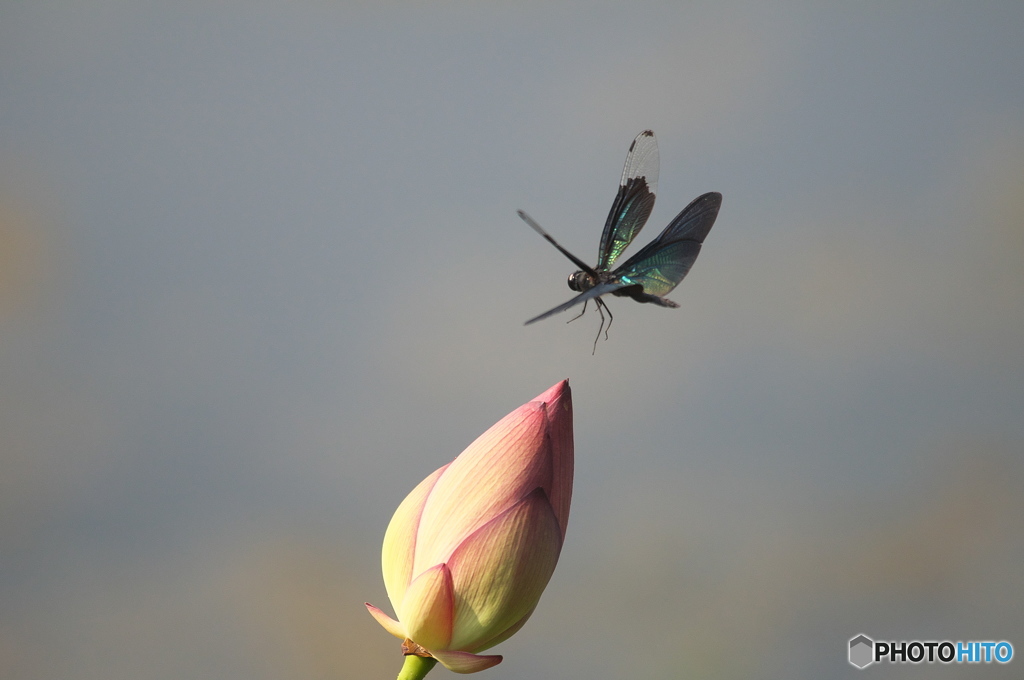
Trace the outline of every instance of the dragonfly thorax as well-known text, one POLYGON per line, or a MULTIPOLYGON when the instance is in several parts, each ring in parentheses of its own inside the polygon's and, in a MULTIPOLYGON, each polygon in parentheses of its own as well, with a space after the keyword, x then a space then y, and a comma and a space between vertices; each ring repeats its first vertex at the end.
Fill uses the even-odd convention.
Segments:
POLYGON ((575 291, 582 292, 593 288, 597 282, 593 276, 587 272, 580 270, 571 274, 568 278, 568 284, 569 288, 575 291))

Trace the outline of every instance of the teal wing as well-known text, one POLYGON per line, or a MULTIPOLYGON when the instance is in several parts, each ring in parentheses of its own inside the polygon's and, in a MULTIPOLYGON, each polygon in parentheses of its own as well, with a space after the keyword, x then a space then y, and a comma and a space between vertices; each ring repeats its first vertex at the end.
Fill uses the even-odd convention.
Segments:
POLYGON ((689 272, 699 253, 703 242, 714 223, 721 205, 722 196, 715 191, 700 196, 683 209, 658 237, 630 258, 614 272, 615 279, 621 283, 642 285, 644 293, 660 297, 667 294, 676 287, 689 272))
POLYGON ((668 244, 624 271, 618 278, 621 283, 642 285, 644 293, 660 297, 666 295, 676 287, 687 274, 695 261, 701 249, 701 243, 686 241, 668 244))

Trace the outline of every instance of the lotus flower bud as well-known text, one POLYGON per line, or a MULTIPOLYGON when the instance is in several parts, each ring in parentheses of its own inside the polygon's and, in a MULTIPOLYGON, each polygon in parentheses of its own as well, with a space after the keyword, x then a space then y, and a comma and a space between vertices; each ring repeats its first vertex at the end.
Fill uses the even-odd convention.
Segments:
POLYGON ((554 570, 564 538, 571 498, 573 471, 572 393, 564 380, 500 420, 465 449, 455 460, 427 477, 401 502, 386 531, 382 554, 383 578, 397 621, 367 602, 368 610, 388 632, 417 646, 454 672, 472 673, 498 664, 502 656, 477 654, 511 637, 528 620, 554 570))

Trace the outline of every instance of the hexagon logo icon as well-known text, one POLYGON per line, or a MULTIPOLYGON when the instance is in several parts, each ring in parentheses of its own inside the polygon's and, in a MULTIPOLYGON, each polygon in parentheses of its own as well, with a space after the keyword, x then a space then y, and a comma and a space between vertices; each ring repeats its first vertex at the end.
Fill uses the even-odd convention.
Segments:
POLYGON ((859 635, 849 640, 849 662, 857 668, 862 669, 873 663, 873 640, 862 634, 859 635))

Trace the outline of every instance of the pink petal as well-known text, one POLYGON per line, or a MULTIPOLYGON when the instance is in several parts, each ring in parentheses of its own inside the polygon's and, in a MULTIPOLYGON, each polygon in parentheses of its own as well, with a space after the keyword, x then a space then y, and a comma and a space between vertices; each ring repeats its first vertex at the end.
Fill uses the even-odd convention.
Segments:
POLYGON ((478 672, 499 664, 504 658, 500 655, 481 656, 465 652, 453 651, 437 652, 431 651, 431 653, 440 663, 453 672, 463 674, 478 672))
POLYGON ((401 503, 391 519, 385 534, 382 553, 382 570, 387 592, 396 613, 404 599, 406 590, 413 577, 413 561, 416 542, 416 536, 424 503, 439 478, 447 467, 446 465, 433 473, 416 486, 401 503))
POLYGON ((416 577, 410 585, 401 606, 397 612, 409 638, 429 650, 448 648, 450 643, 454 616, 454 603, 452 577, 447 565, 439 564, 416 577))
POLYGON ((573 418, 571 390, 567 381, 563 380, 537 397, 532 401, 546 403, 552 454, 552 478, 550 486, 545 488, 555 514, 558 519, 563 539, 566 531, 572 493, 574 468, 573 418))
POLYGON ((403 640, 407 637, 404 626, 400 622, 396 621, 390 617, 383 611, 369 603, 364 603, 370 613, 389 633, 398 638, 403 640))
POLYGON ((538 486, 545 488, 551 487, 552 469, 551 442, 547 435, 548 423, 545 405, 533 402, 516 409, 485 432, 451 463, 437 482, 425 504, 421 518, 413 573, 445 561, 466 536, 520 500, 538 486))
POLYGON ((459 546, 448 563, 457 597, 455 604, 455 620, 449 648, 476 652, 517 624, 535 607, 555 568, 562 542, 559 526, 545 493, 539 487, 522 501, 482 527, 459 546))

